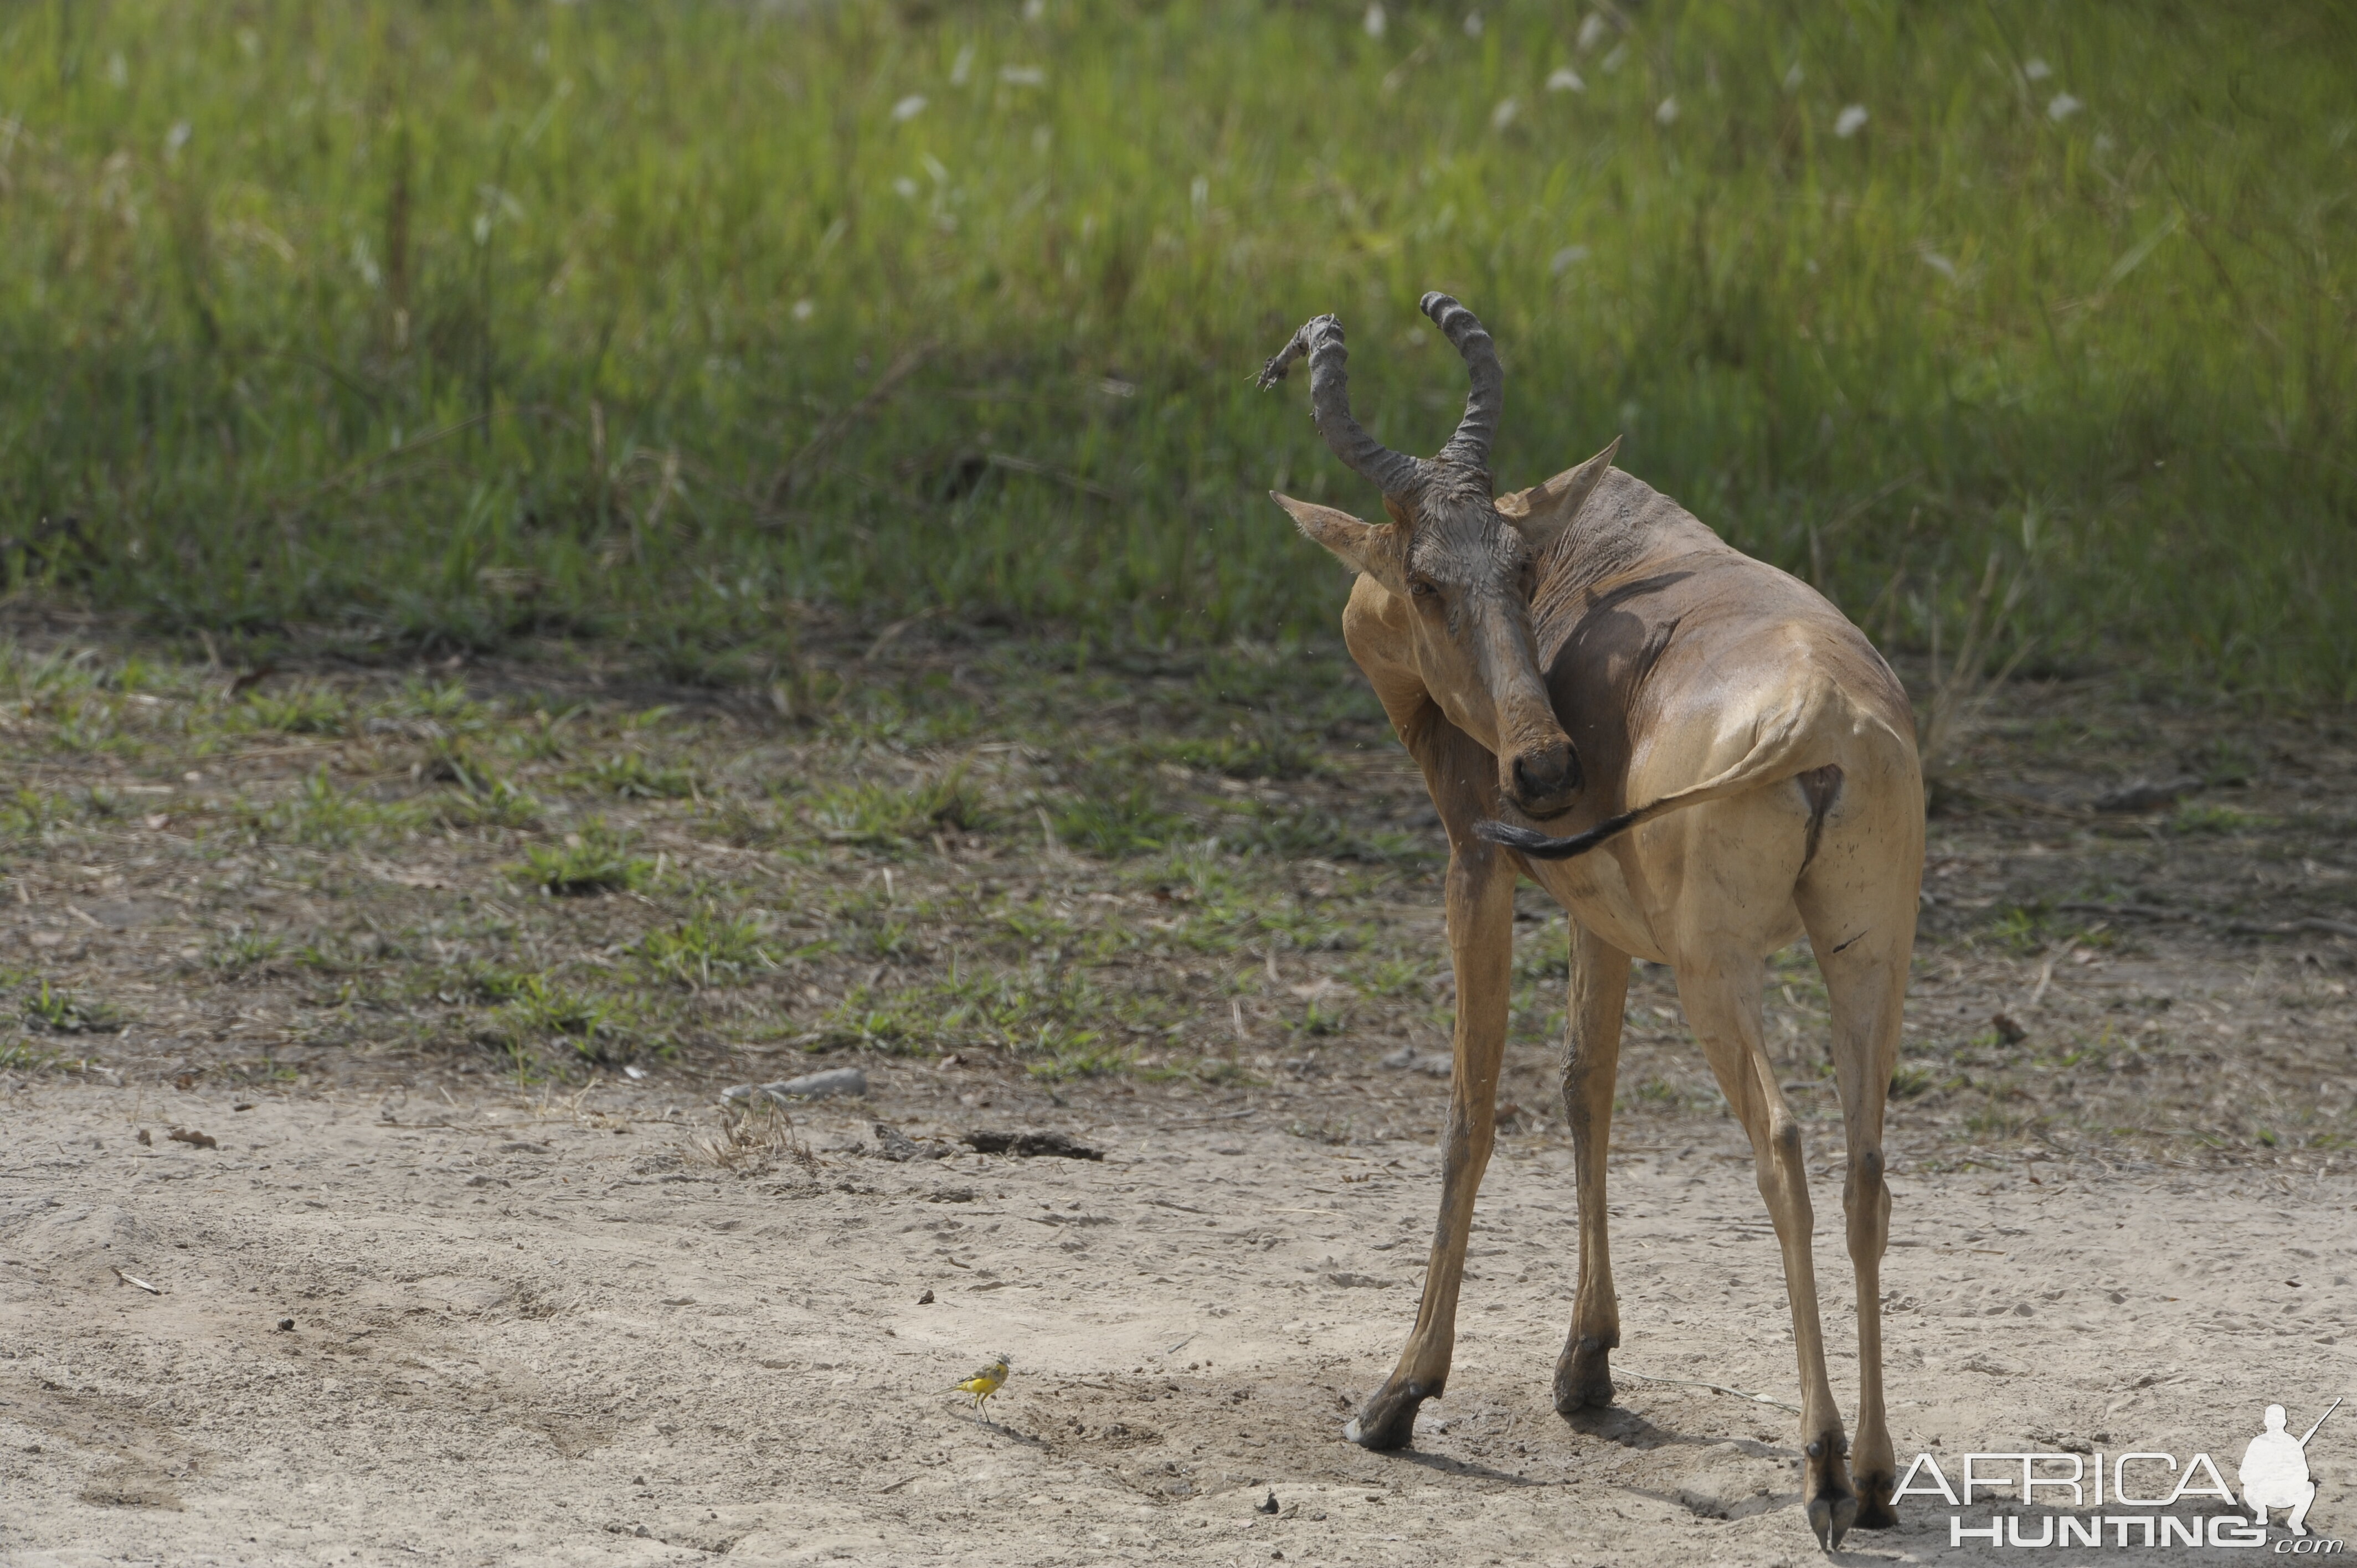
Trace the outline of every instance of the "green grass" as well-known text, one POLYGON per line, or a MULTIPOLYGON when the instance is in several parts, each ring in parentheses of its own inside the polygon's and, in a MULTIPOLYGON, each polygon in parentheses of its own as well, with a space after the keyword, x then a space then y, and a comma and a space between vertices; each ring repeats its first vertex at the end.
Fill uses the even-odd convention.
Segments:
POLYGON ((352 718, 349 703, 340 693, 327 688, 302 684, 279 693, 254 693, 246 699, 245 710, 258 727, 291 734, 340 736, 348 733, 352 718))
POLYGON ((217 934, 202 951, 202 961, 225 978, 264 967, 281 955, 285 945, 283 939, 271 933, 233 926, 228 931, 217 934))
POLYGON ((432 807, 434 816, 448 825, 528 828, 539 825, 544 809, 537 798, 508 779, 478 769, 460 772, 454 781, 457 787, 438 799, 432 807))
POLYGON ((2190 800, 2179 803, 2167 822, 2169 832, 2180 834, 2232 835, 2266 825, 2266 818, 2214 801, 2190 800))
POLYGON ((750 916, 729 917, 704 910, 673 929, 648 933, 632 950, 652 975, 693 989, 738 983, 756 968, 776 968, 778 957, 765 941, 761 924, 750 916))
POLYGON ((1106 1040, 1104 1025, 1117 1022, 1142 1033, 1164 1021, 1147 999, 1114 997, 1082 973, 1031 966, 962 972, 901 989, 856 988, 822 1021, 813 1043, 822 1048, 862 1047, 905 1055, 929 1055, 963 1047, 1003 1049, 1023 1063, 1028 1075, 1051 1081, 1118 1070, 1131 1063, 1131 1052, 1106 1040))
POLYGON ((323 766, 310 774, 292 798, 267 805, 247 805, 241 811, 245 825, 260 839, 320 847, 334 847, 415 827, 424 816, 413 803, 378 801, 335 786, 323 766))
POLYGON ((1164 741, 1145 749, 1146 755, 1242 779, 1294 779, 1310 777, 1323 770, 1323 761, 1309 738, 1272 725, 1260 733, 1236 733, 1207 739, 1180 738, 1164 741))
POLYGON ((130 1020, 122 1009, 102 999, 80 997, 62 990, 53 990, 47 981, 40 982, 37 990, 26 995, 22 1011, 27 1023, 53 1034, 98 1034, 121 1032, 130 1020))
POLYGON ((556 845, 527 844, 524 862, 509 869, 529 886, 537 887, 553 897, 582 897, 638 890, 652 878, 654 863, 629 853, 629 837, 608 827, 601 819, 592 819, 556 845))
POLYGON ((1100 857, 1119 858, 1146 854, 1162 848, 1186 830, 1186 821, 1164 808, 1151 779, 1126 778, 1111 769, 1091 769, 1082 779, 1077 796, 1055 815, 1053 825, 1058 842, 1100 857))
POLYGON ((231 15, 163 0, 0 10, 0 331, 11 368, 0 397, 0 575, 48 596, 262 644, 299 636, 392 654, 498 647, 527 634, 629 639, 676 681, 766 685, 798 715, 834 703, 797 665, 797 607, 1062 619, 1114 644, 1329 628, 1341 584, 1265 500, 1269 486, 1371 510, 1311 433, 1299 385, 1260 395, 1245 375, 1314 312, 1344 314, 1359 407, 1382 438, 1429 452, 1456 417, 1464 373, 1413 309, 1426 286, 1458 293, 1496 331, 1511 376, 1498 478, 1526 485, 1625 435, 1622 459, 1758 554, 1815 579, 1878 633, 1907 644, 1960 608, 1992 549, 2027 570, 2018 625, 2050 663, 2133 659, 2180 677, 2309 695, 2357 697, 2357 470, 2341 459, 2357 401, 2351 169, 2357 30, 2335 6, 1847 3, 1781 9, 1686 2, 1627 8, 1631 33, 1537 1, 1391 10, 1379 38, 1356 5, 1263 6, 1242 0, 1016 6, 413 6, 366 0, 249 0, 231 15))
POLYGON ((467 976, 467 991, 477 1000, 495 1004, 477 1023, 474 1032, 477 1042, 506 1051, 521 1064, 536 1057, 536 1049, 554 1043, 583 1059, 603 1065, 630 1061, 641 1044, 630 1026, 630 1009, 623 1003, 571 986, 543 972, 509 971, 480 965, 467 976))
POLYGON ((647 800, 692 798, 698 788, 693 769, 662 766, 650 761, 644 754, 633 751, 612 755, 583 770, 575 779, 580 786, 621 798, 647 800))
POLYGON ((806 816, 813 828, 828 842, 887 848, 945 829, 970 830, 983 825, 985 806, 979 790, 959 768, 939 778, 905 787, 881 783, 845 783, 814 792, 806 806, 806 816))

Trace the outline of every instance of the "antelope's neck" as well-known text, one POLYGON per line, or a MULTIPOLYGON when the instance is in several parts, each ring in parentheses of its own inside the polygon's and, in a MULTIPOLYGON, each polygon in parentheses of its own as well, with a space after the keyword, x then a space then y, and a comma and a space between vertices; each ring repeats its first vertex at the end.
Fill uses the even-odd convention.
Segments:
POLYGON ((1617 467, 1603 477, 1572 524, 1565 529, 1540 561, 1533 605, 1533 625, 1543 666, 1552 660, 1595 588, 1601 585, 1641 572, 1650 565, 1704 552, 1723 553, 1730 550, 1716 532, 1676 502, 1617 467))

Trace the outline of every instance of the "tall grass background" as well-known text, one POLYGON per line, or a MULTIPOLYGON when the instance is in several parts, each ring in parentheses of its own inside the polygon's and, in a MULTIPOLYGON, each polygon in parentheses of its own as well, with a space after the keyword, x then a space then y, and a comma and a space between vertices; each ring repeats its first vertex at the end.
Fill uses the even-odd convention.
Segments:
POLYGON ((1424 288, 1457 293, 1496 333, 1510 375, 1499 479, 1530 484, 1624 435, 1621 461, 1752 552, 1816 581, 1878 636, 1920 646, 1998 569, 2022 591, 1989 660, 2121 669, 2309 701, 2357 698, 2357 461, 2350 453, 2357 35, 2342 7, 2296 4, 1659 4, 1615 8, 1048 0, 1021 5, 27 0, 0 10, 0 549, 13 588, 136 613, 156 626, 410 651, 553 634, 623 639, 716 681, 789 658, 798 606, 885 618, 929 609, 1161 642, 1326 629, 1340 584, 1263 497, 1271 485, 1366 510, 1375 503, 1317 444, 1300 389, 1254 393, 1247 374, 1310 314, 1343 315, 1359 411, 1387 443, 1428 453, 1454 424, 1463 370, 1414 311, 1424 288))

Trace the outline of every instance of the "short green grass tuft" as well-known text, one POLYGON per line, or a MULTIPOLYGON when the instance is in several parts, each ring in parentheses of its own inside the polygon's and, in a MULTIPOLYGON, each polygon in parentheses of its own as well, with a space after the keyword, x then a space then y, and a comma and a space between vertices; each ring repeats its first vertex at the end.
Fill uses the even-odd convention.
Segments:
POLYGON ((824 839, 833 843, 887 848, 946 829, 970 831, 983 826, 986 811, 981 792, 962 768, 915 785, 902 786, 885 783, 849 783, 813 792, 803 810, 811 825, 824 839))
POLYGON ((625 799, 662 800, 691 798, 697 793, 697 781, 693 768, 663 766, 651 761, 642 752, 631 751, 611 755, 580 772, 574 780, 581 787, 625 799))
POLYGON ((255 691, 245 699, 245 714, 257 727, 294 735, 342 736, 350 732, 354 717, 349 702, 331 688, 304 683, 275 693, 255 691))
POLYGON ((276 934, 234 926, 230 930, 216 937, 203 950, 202 961, 208 967, 225 977, 240 975, 266 966, 284 953, 285 940, 276 934))
POLYGON ((259 839, 328 849, 414 828, 423 820, 423 813, 410 801, 379 801, 336 786, 324 765, 307 777, 292 797, 271 804, 244 804, 241 812, 244 825, 259 839))
POLYGON ((2222 803, 2204 800, 2181 801, 2167 821, 2168 831, 2174 833, 2231 836, 2265 825, 2265 818, 2222 803))
POLYGON ((760 921, 749 916, 726 917, 707 909, 673 928, 647 933, 631 950, 654 977, 695 989, 738 983, 757 969, 775 969, 779 958, 766 940, 760 921))
POLYGON ((117 1006, 103 1000, 79 996, 51 986, 45 979, 23 1003, 23 1015, 29 1025, 53 1034, 69 1035, 120 1033, 130 1022, 129 1015, 117 1006))
POLYGON ((1184 819, 1166 809, 1150 780, 1124 779, 1109 772, 1091 776, 1079 796, 1054 815, 1054 830, 1059 842, 1103 858, 1125 858, 1162 849, 1187 827, 1184 819))
POLYGON ((602 819, 593 819, 556 845, 526 845, 524 861, 510 872, 553 897, 584 897, 640 889, 652 878, 653 862, 630 854, 628 837, 608 827, 602 819))

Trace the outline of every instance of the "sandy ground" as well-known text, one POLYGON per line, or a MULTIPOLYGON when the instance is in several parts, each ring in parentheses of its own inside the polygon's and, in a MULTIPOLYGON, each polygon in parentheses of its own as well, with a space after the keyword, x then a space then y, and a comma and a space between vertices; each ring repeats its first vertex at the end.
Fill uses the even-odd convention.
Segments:
MULTIPOLYGON (((1620 1407, 1574 1425, 1546 1402, 1575 1266, 1568 1146, 1541 1134, 1506 1137, 1484 1190, 1448 1397, 1426 1407, 1414 1453, 1372 1455, 1339 1440, 1346 1407, 1383 1373, 1410 1324, 1437 1194, 1435 1151, 1423 1140, 1289 1136, 1267 1096, 1163 1106, 1141 1096, 1060 1113, 1105 1160, 877 1157, 876 1119, 921 1138, 947 1128, 939 1067, 886 1065, 868 1101, 805 1107, 798 1133, 813 1158, 716 1164, 708 1102, 656 1080, 566 1102, 30 1084, 9 1100, 0 1165, 0 1562, 30 1563, 1802 1563, 1818 1554, 1797 1506, 1793 1418, 1763 1403, 1631 1373, 1793 1398, 1792 1341, 1771 1239, 1731 1122, 1625 1132, 1611 1173, 1624 1340, 1620 1407), (945 1391, 992 1351, 1011 1357, 1015 1373, 984 1420, 945 1391), (214 1135, 216 1150, 170 1141, 176 1124, 214 1135)), ((2102 1163, 2040 1153, 2031 1163, 1899 1169, 1888 1285, 1892 1415, 1900 1454, 2134 1448, 2214 1455, 2229 1477, 2267 1402, 2287 1403, 2297 1429, 2352 1383, 2357 1193, 2345 1175, 2102 1163)), ((1946 1506, 1912 1501, 1900 1531, 1854 1534, 1840 1560, 1909 1562, 2000 1554, 1949 1544, 1946 1506)), ((2357 1417, 2311 1444, 2323 1535, 2357 1518, 2357 1417)), ((1819 1165, 1819 1268, 1830 1298, 1848 1294, 1846 1258, 1823 1224, 1839 1199, 1819 1165)), ((1828 1301, 1837 1390, 1855 1397, 1852 1312, 1828 1301)), ((2165 1561, 2170 1554, 2110 1548, 2072 1560, 2165 1561)), ((1005 1101, 963 1115, 1028 1120, 1005 1101)))

